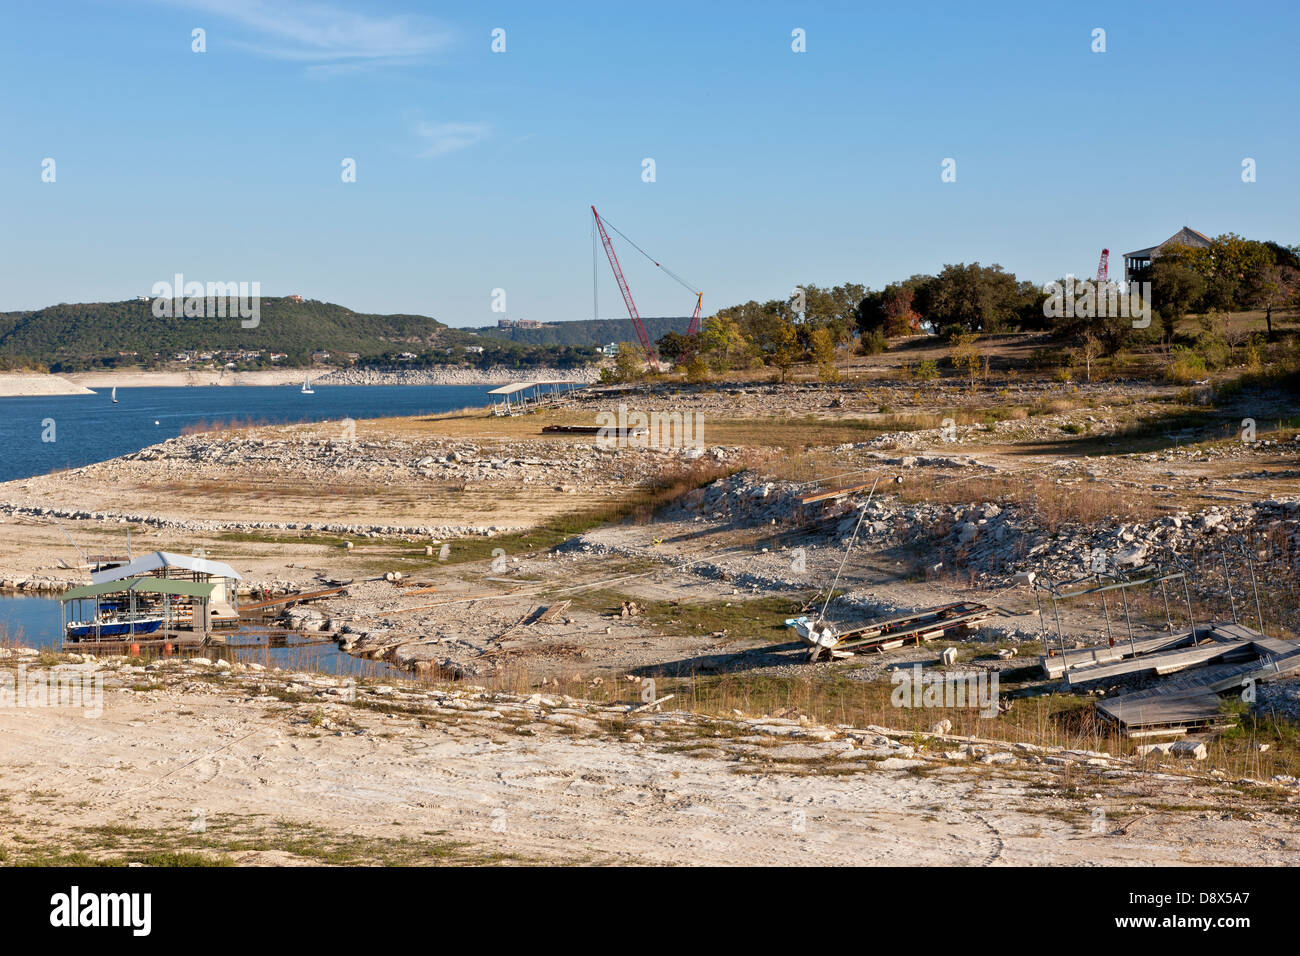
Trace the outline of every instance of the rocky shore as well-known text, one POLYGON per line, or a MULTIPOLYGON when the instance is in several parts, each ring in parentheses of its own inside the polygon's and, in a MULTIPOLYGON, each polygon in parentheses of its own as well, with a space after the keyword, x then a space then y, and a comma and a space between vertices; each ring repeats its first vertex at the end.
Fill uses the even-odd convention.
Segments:
POLYGON ((537 368, 527 370, 511 369, 498 366, 485 370, 455 366, 445 366, 430 368, 352 368, 336 370, 318 379, 317 385, 497 385, 520 381, 559 382, 586 384, 596 381, 599 374, 595 368, 572 369, 537 368))

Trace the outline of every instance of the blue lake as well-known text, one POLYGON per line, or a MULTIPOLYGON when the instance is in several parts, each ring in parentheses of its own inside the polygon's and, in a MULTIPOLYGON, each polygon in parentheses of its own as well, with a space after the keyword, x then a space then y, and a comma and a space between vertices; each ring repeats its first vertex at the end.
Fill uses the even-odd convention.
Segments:
MULTIPOLYGON (((114 458, 179 435, 188 424, 228 422, 266 424, 430 414, 486 405, 489 386, 315 386, 315 394, 303 395, 299 386, 237 386, 117 388, 118 404, 113 404, 107 387, 92 395, 0 398, 0 482, 114 458), (54 441, 42 441, 51 418, 54 441)), ((398 676, 398 672, 384 664, 359 659, 339 651, 335 643, 249 625, 228 637, 233 647, 212 650, 210 654, 297 670, 317 670, 353 676, 398 676)), ((51 598, 0 595, 0 641, 16 641, 30 646, 57 649, 61 643, 59 603, 51 598)))
POLYGON ((237 422, 275 424, 351 418, 356 419, 438 413, 488 404, 489 385, 314 386, 314 394, 302 394, 300 384, 280 386, 230 386, 117 388, 118 404, 113 404, 107 387, 92 395, 18 397, 0 398, 0 482, 107 460, 180 435, 183 427, 200 423, 237 422))

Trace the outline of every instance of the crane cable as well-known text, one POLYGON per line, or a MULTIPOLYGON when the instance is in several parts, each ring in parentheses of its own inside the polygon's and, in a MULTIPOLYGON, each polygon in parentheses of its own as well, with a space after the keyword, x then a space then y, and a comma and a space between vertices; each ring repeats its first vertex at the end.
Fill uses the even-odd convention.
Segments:
POLYGON ((671 270, 661 264, 623 233, 605 217, 600 217, 601 221, 626 241, 646 258, 693 294, 698 296, 702 291, 671 270))

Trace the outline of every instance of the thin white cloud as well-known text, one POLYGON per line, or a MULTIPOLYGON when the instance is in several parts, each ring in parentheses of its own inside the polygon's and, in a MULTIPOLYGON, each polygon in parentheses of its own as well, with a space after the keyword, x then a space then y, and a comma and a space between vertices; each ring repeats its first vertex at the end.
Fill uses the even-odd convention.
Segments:
MULTIPOLYGON (((160 0, 170 5, 184 7, 231 22, 236 31, 224 40, 234 46, 271 58, 317 64, 396 64, 414 62, 452 44, 452 33, 426 17, 359 13, 323 3, 281 0, 160 0)), ((214 29, 198 23, 207 29, 210 49, 214 44, 214 29)))
POLYGON ((412 128, 414 133, 423 143, 418 155, 426 158, 440 156, 472 146, 486 138, 491 130, 487 123, 432 123, 424 121, 416 121, 412 128))

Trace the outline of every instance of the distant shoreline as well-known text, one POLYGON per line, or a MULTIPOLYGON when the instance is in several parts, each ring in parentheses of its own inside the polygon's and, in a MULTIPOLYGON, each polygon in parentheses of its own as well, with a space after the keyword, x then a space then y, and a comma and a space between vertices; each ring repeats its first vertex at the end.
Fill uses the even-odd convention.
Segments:
POLYGON ((314 385, 497 385, 514 381, 555 380, 578 383, 593 382, 598 375, 594 369, 562 369, 541 368, 529 370, 496 369, 482 370, 459 367, 421 369, 271 369, 241 372, 197 371, 151 371, 133 370, 81 372, 60 375, 28 372, 0 372, 0 397, 30 397, 92 394, 111 387, 283 386, 302 382, 305 376, 311 376, 314 385))

